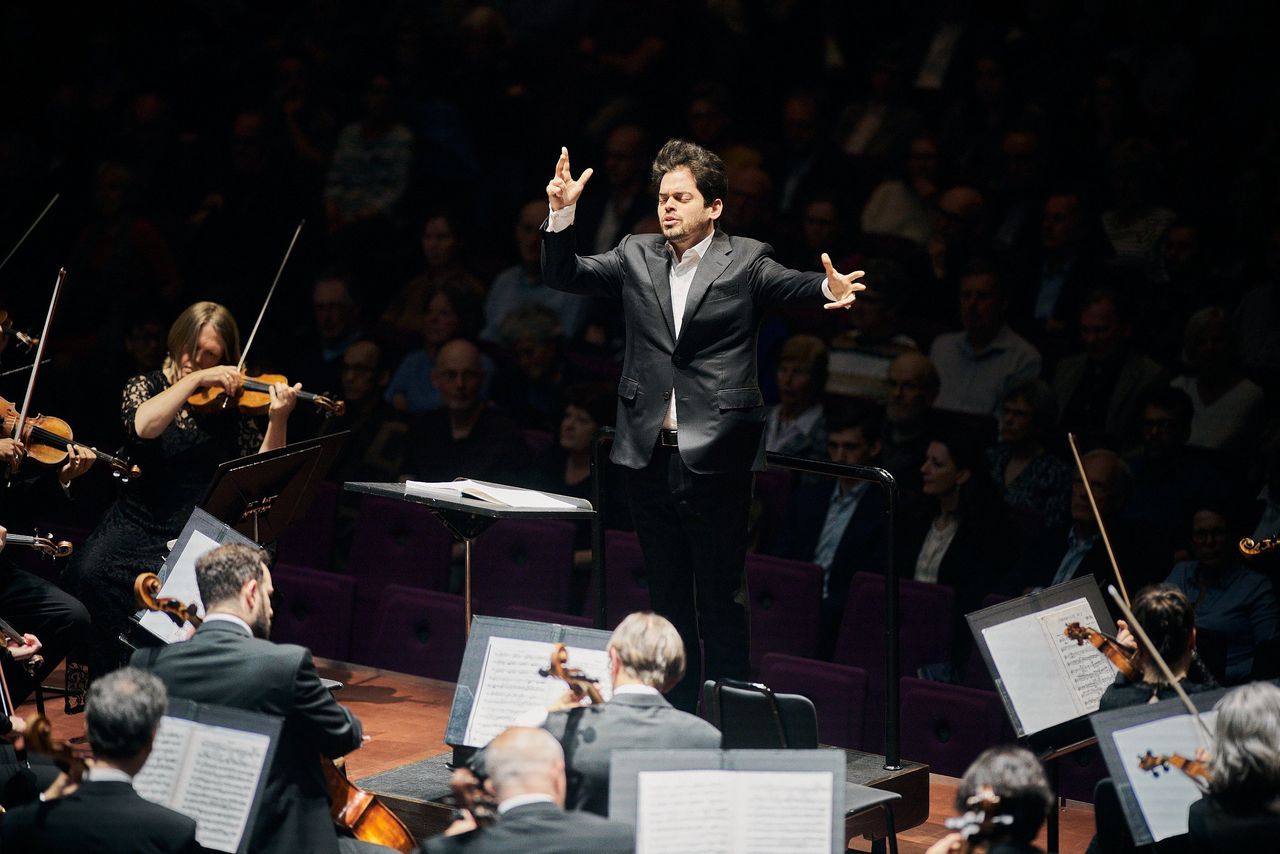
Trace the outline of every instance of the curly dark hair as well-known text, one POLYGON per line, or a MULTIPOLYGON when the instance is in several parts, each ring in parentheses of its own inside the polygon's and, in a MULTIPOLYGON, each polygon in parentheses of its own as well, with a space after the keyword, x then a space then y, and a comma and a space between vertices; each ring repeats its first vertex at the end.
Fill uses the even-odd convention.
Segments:
POLYGON ((716 199, 724 200, 727 195, 727 181, 724 163, 717 154, 694 143, 680 139, 671 139, 663 145, 652 163, 651 178, 656 187, 664 175, 682 167, 689 169, 704 200, 704 206, 710 207, 716 199))

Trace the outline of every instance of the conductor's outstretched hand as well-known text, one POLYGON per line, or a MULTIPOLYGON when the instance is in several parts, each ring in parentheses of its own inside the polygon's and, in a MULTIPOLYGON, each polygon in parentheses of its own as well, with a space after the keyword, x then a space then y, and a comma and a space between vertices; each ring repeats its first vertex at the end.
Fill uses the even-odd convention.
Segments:
POLYGON ((822 253, 821 258, 827 276, 828 286, 836 301, 824 304, 824 309, 850 308, 855 299, 856 292, 864 290, 866 286, 856 281, 865 275, 863 271, 856 271, 849 274, 838 273, 833 267, 828 253, 822 253))
POLYGON ((550 208, 554 211, 576 203, 581 194, 583 189, 593 173, 593 169, 589 167, 583 171, 577 179, 571 177, 569 155, 566 147, 562 147, 553 178, 548 184, 546 190, 550 208))

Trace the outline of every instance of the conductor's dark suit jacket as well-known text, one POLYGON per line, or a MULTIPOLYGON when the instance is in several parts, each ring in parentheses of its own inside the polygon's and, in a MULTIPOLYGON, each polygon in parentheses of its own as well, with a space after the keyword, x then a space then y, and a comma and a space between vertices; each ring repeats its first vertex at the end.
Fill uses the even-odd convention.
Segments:
POLYGON ((300 646, 276 643, 251 637, 242 627, 226 621, 205 622, 190 640, 155 649, 142 649, 134 654, 131 664, 153 671, 165 684, 171 696, 280 716, 284 722, 279 744, 267 780, 250 847, 257 854, 292 854, 300 851, 337 853, 337 836, 332 822, 319 756, 339 757, 361 746, 362 726, 350 711, 339 704, 321 682, 308 650, 300 646))
POLYGON ((571 810, 583 810, 605 816, 608 812, 610 762, 613 751, 623 749, 679 749, 720 748, 722 735, 713 725, 696 716, 676 709, 660 694, 618 694, 605 703, 549 714, 545 726, 561 743, 565 756, 567 783, 566 807, 571 810))
POLYGON ((552 803, 532 803, 510 809, 493 824, 478 830, 452 837, 439 836, 426 841, 418 848, 421 854, 532 854, 629 854, 635 850, 634 831, 630 825, 605 819, 588 813, 566 811, 552 803))
POLYGON ((716 231, 705 257, 701 259, 688 293, 679 338, 675 334, 669 278, 670 256, 662 235, 627 235, 613 251, 593 256, 576 256, 573 225, 558 233, 543 231, 542 264, 544 283, 557 290, 621 300, 626 330, 623 369, 618 391, 617 430, 610 459, 633 470, 649 463, 674 387, 679 425, 679 452, 685 464, 694 472, 713 473, 764 469, 765 408, 758 381, 756 354, 758 330, 766 307, 785 301, 823 301, 824 274, 795 272, 774 262, 768 244, 716 231))
POLYGON ((32 803, 6 813, 0 820, 0 850, 7 854, 21 852, 43 852, 51 854, 193 854, 204 850, 196 843, 196 820, 140 797, 129 783, 121 781, 85 782, 69 796, 50 801, 32 803))

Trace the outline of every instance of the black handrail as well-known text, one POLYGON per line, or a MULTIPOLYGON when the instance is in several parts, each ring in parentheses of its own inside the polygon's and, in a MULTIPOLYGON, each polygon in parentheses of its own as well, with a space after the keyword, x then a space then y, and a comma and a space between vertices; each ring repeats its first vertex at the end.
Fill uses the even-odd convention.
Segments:
MULTIPOLYGON (((898 576, 893 554, 894 528, 897 488, 894 478, 887 470, 876 467, 849 465, 772 453, 766 453, 766 462, 769 466, 833 477, 841 477, 878 483, 886 492, 887 536, 885 575, 885 716, 886 740, 884 770, 900 770, 900 732, 898 576)), ((596 592, 595 627, 604 629, 606 622, 606 596, 603 506, 604 498, 603 477, 606 470, 601 455, 603 448, 612 445, 614 430, 606 427, 599 430, 593 440, 591 462, 591 502, 596 511, 592 520, 592 587, 596 592)))

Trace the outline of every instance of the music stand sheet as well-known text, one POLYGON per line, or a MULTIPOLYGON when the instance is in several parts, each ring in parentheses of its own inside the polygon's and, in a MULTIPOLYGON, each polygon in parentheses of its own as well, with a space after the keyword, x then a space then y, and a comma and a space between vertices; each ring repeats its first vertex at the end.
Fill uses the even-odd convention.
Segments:
POLYGON ((456 688, 445 741, 452 746, 482 747, 507 727, 516 724, 524 715, 548 708, 568 690, 564 682, 540 676, 538 670, 548 667, 554 643, 564 643, 568 649, 570 666, 578 668, 599 681, 599 688, 606 699, 612 694, 607 652, 610 632, 554 624, 477 615, 473 620, 456 688))
MULTIPOLYGON (((1180 699, 1175 698, 1152 704, 1145 704, 1099 713, 1093 716, 1092 724, 1134 842, 1138 847, 1188 832, 1188 808, 1203 795, 1188 775, 1171 766, 1154 772, 1141 770, 1138 762, 1148 751, 1159 756, 1176 754, 1193 759, 1198 747, 1210 748, 1207 738, 1187 712, 1180 699)), ((1226 692, 1226 688, 1189 696, 1211 733, 1217 715, 1211 708, 1226 692)))
POLYGON ((637 854, 758 854, 785 850, 793 854, 831 854, 845 849, 842 826, 845 764, 843 754, 835 750, 621 750, 613 753, 610 772, 610 818, 634 824, 637 831, 637 854))
POLYGON ((1064 635, 1064 628, 1074 621, 1110 634, 1115 630, 1092 575, 1078 579, 966 615, 984 661, 990 671, 1018 737, 1026 737, 1065 724, 1097 710, 1099 698, 1115 677, 1115 666, 1091 644, 1078 644, 1064 635))
MULTIPOLYGON (((192 513, 158 574, 162 581, 159 597, 177 599, 186 603, 194 603, 199 614, 203 617, 204 607, 200 598, 195 573, 195 562, 202 555, 226 542, 237 542, 253 546, 252 541, 197 507, 192 513)), ((142 609, 135 614, 135 619, 141 626, 166 643, 171 643, 182 639, 190 624, 176 625, 170 617, 164 613, 142 609)))

